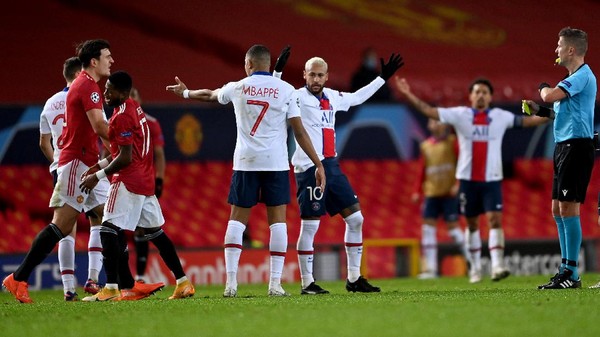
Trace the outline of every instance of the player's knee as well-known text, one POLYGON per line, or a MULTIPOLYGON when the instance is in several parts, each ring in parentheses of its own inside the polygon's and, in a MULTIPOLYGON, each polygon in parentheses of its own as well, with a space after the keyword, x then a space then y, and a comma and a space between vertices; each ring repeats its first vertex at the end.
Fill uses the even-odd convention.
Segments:
POLYGON ((157 238, 163 234, 164 232, 162 229, 162 227, 156 227, 152 228, 144 228, 144 239, 147 241, 151 241, 157 238))
POLYGON ((106 258, 116 258, 119 254, 119 242, 118 231, 108 225, 115 227, 111 224, 107 222, 103 223, 103 227, 100 232, 100 236, 102 247, 102 255, 106 258))
POLYGON ((502 226, 502 218, 501 213, 497 212, 494 212, 489 215, 488 220, 490 227, 495 229, 503 227, 502 226))
POLYGON ((348 231, 362 231, 362 227, 364 220, 364 218, 361 211, 358 211, 354 213, 345 218, 344 219, 346 223, 348 231))

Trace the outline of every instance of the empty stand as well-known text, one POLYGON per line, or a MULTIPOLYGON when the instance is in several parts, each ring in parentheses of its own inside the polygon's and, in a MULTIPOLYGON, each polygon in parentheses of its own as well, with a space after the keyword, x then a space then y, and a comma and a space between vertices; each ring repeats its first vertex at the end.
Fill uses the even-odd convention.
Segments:
MULTIPOLYGON (((65 59, 74 54, 74 45, 83 40, 101 37, 110 41, 116 69, 127 69, 135 79, 144 78, 136 84, 147 102, 182 102, 163 88, 178 74, 190 86, 215 88, 243 76, 243 54, 253 43, 264 43, 276 54, 285 45, 292 44, 292 55, 286 67, 287 79, 297 86, 302 85, 301 71, 306 60, 315 55, 324 57, 331 66, 330 85, 347 90, 353 72, 358 68, 361 54, 366 47, 374 47, 382 57, 394 51, 402 53, 407 64, 400 72, 414 84, 414 91, 431 101, 439 103, 463 103, 469 82, 479 76, 489 77, 496 86, 495 101, 513 101, 536 96, 538 83, 544 80, 557 82, 564 74, 564 68, 553 67, 557 34, 562 27, 573 25, 588 32, 591 46, 600 46, 600 27, 591 14, 600 11, 599 1, 572 1, 568 13, 564 13, 564 1, 546 0, 543 15, 527 15, 539 12, 539 3, 535 1, 492 2, 459 0, 442 2, 392 1, 377 3, 366 1, 352 2, 351 7, 345 1, 291 1, 271 0, 254 2, 236 1, 209 1, 171 0, 168 7, 162 1, 130 1, 104 0, 91 5, 86 1, 61 0, 57 1, 37 1, 33 7, 28 1, 7 1, 4 8, 7 13, 27 13, 27 21, 16 15, 6 15, 0 22, 0 33, 4 47, 3 64, 9 65, 0 74, 4 103, 42 103, 64 83, 60 74, 60 66, 65 59), (312 26, 320 30, 318 42, 305 29, 312 26), (52 50, 41 65, 38 50, 52 50), (254 24, 256 17, 269 17, 258 25, 254 24), (50 19, 61 24, 40 25, 50 19), (26 79, 35 79, 35 90, 31 90, 31 81, 26 79), (111 27, 99 31, 98 27, 111 27), (285 27, 285 34, 278 33, 285 27)), ((599 64, 599 54, 591 47, 585 61, 592 65, 599 64)))
MULTIPOLYGON (((221 247, 230 213, 227 198, 232 171, 232 162, 171 162, 167 165, 164 193, 160 201, 166 221, 165 228, 177 247, 221 247)), ((412 161, 404 162, 394 160, 366 161, 343 160, 339 163, 349 179, 359 198, 365 219, 364 228, 364 238, 375 239, 402 238, 419 238, 421 229, 420 205, 411 202, 410 197, 418 168, 417 163, 412 161)), ((27 250, 37 232, 51 220, 52 210, 47 206, 52 188, 51 178, 43 166, 0 166, 0 220, 5 230, 0 239, 0 252, 23 252, 27 250)), ((556 240, 556 228, 551 212, 552 161, 544 159, 514 161, 515 176, 503 182, 504 209, 503 224, 507 240, 544 239, 556 240)), ((600 238, 600 227, 596 225, 597 217, 595 200, 600 178, 596 164, 588 192, 587 201, 582 207, 582 230, 585 238, 600 238)), ((323 216, 314 244, 343 244, 345 225, 341 217, 323 216)), ((258 240, 268 247, 269 233, 265 207, 261 204, 252 210, 247 232, 253 240, 258 240)), ((298 207, 295 197, 295 183, 291 172, 292 202, 288 207, 287 220, 290 247, 294 246, 299 234, 300 222, 298 207)), ((83 214, 79 217, 76 246, 77 250, 86 250, 89 233, 89 223, 83 214)), ((442 228, 440 242, 452 242, 442 228)), ((487 227, 482 229, 482 237, 487 240, 487 227)))

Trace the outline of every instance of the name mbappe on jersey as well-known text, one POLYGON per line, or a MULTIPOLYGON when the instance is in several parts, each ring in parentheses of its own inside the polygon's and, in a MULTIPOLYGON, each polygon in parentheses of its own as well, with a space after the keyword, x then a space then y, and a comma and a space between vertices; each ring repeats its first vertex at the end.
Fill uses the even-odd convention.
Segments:
POLYGON ((279 98, 279 88, 265 87, 264 88, 252 86, 252 85, 248 86, 244 85, 243 86, 242 90, 243 94, 255 97, 271 97, 275 99, 279 98))

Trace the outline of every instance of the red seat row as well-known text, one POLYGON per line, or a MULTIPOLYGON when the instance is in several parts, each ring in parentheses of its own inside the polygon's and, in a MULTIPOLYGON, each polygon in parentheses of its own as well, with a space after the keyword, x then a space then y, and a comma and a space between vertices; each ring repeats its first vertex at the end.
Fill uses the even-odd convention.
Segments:
MULTIPOLYGON (((222 245, 230 211, 227 198, 231 176, 231 162, 189 162, 183 163, 169 162, 167 169, 164 193, 160 201, 166 220, 165 229, 176 245, 180 247, 218 247, 222 245)), ((402 162, 394 160, 372 161, 343 160, 341 165, 352 184, 359 198, 365 219, 364 238, 419 238, 421 229, 420 205, 411 202, 410 197, 418 167, 415 162, 402 162)), ((52 213, 47 204, 52 190, 52 180, 43 166, 0 166, 0 204, 5 209, 0 212, 0 220, 4 225, 6 235, 0 236, 0 253, 26 251, 37 232, 50 221, 52 213)), ((504 206, 503 222, 507 239, 555 239, 556 229, 550 210, 552 175, 552 161, 544 159, 531 160, 519 160, 515 162, 515 176, 503 182, 504 206)), ((588 201, 582 207, 582 224, 584 237, 600 237, 600 229, 597 225, 595 196, 600 186, 600 178, 595 169, 588 193, 588 201)), ((339 216, 332 218, 327 216, 322 219, 320 229, 315 240, 316 244, 343 244, 345 224, 339 216)), ((268 246, 269 233, 265 207, 260 205, 252 210, 247 232, 251 239, 268 246)), ((294 244, 299 234, 300 222, 298 207, 292 192, 292 203, 288 206, 287 221, 290 245, 294 244)), ((86 250, 89 233, 89 225, 82 215, 77 236, 77 249, 86 250)), ((291 172, 290 178, 293 192, 296 186, 291 172)), ((487 238, 487 231, 484 227, 482 237, 487 238)), ((442 235, 441 242, 450 240, 442 235)))

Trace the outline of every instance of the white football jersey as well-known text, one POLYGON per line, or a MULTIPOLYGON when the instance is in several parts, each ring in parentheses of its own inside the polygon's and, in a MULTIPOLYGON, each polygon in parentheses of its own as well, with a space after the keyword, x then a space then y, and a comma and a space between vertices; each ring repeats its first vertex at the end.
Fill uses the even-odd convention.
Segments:
MULTIPOLYGON (((320 159, 328 158, 337 156, 335 140, 335 115, 337 111, 347 111, 350 107, 361 104, 371 97, 386 82, 380 77, 378 77, 369 84, 353 93, 342 92, 327 88, 323 88, 323 98, 320 99, 309 91, 306 87, 301 88, 297 90, 298 96, 300 100, 300 108, 302 115, 303 126, 304 126, 320 159)), ((295 172, 303 172, 314 165, 314 164, 296 141, 296 149, 292 158, 292 162, 295 172)))
POLYGON ((484 182, 499 181, 503 179, 502 162, 502 141, 506 130, 514 126, 516 116, 511 112, 497 108, 493 108, 486 111, 476 111, 469 107, 438 108, 441 122, 453 125, 458 136, 459 144, 459 155, 456 173, 456 179, 484 182))
POLYGON ((232 169, 240 171, 278 171, 289 170, 287 143, 287 119, 296 117, 300 117, 299 105, 294 87, 266 72, 257 72, 237 82, 231 82, 222 87, 218 93, 218 101, 222 104, 233 103, 236 118, 237 136, 232 169))
POLYGON ((53 160, 49 168, 50 172, 56 170, 58 166, 58 160, 60 152, 57 146, 57 142, 62 133, 66 103, 66 99, 68 88, 65 88, 48 99, 45 104, 40 116, 40 134, 51 134, 52 140, 52 145, 54 149, 53 160))

